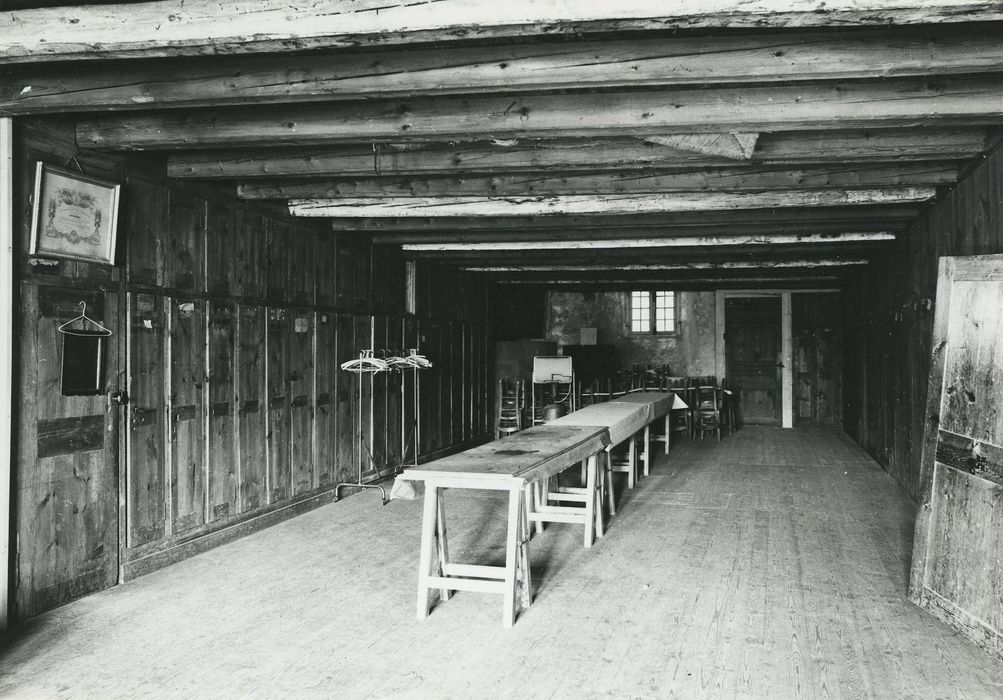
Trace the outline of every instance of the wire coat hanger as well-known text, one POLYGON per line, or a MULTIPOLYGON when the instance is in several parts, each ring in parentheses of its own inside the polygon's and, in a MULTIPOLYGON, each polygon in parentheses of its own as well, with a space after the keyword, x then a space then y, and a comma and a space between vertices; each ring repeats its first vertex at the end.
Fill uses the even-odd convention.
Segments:
POLYGON ((81 314, 57 327, 57 331, 63 334, 79 336, 92 336, 96 334, 102 336, 112 336, 112 331, 93 319, 86 315, 86 302, 82 300, 79 304, 81 310, 81 314), (79 321, 90 324, 96 328, 96 332, 84 332, 84 329, 74 329, 69 327, 79 321))

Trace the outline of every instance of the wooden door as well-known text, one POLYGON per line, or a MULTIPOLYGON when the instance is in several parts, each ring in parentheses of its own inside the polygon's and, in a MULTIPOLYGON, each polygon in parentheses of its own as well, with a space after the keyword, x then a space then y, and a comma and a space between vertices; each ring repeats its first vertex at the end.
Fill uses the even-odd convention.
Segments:
POLYGON ((119 296, 115 293, 26 284, 21 286, 21 430, 16 487, 18 545, 16 559, 15 617, 21 620, 84 595, 116 584, 118 572, 118 463, 120 407, 106 395, 121 388, 120 357, 119 296), (103 343, 104 382, 99 394, 64 396, 61 381, 63 338, 56 328, 80 314, 79 302, 86 302, 86 314, 114 332, 103 343))
POLYGON ((910 591, 912 600, 995 654, 1003 656, 1003 600, 999 586, 1003 576, 1003 342, 1003 255, 941 258, 934 324, 926 425, 920 473, 924 496, 917 517, 910 591))
POLYGON ((781 298, 777 297, 755 297, 729 298, 725 300, 725 336, 726 372, 729 380, 740 392, 739 402, 740 422, 747 424, 779 424, 781 415, 781 298))

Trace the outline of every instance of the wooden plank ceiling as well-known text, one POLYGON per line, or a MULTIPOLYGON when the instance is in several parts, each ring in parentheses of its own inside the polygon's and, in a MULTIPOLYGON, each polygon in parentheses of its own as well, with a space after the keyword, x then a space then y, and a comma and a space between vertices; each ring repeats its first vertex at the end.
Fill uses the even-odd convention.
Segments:
POLYGON ((72 114, 80 148, 165 152, 169 177, 227 184, 243 199, 285 201, 293 215, 327 219, 333 229, 401 248, 408 257, 444 260, 499 280, 552 285, 830 285, 862 267, 997 143, 1003 119, 1003 3, 956 0, 714 0, 438 1, 300 0, 219 3, 214 0, 167 0, 148 3, 21 9, 0 15, 0 116, 72 114))

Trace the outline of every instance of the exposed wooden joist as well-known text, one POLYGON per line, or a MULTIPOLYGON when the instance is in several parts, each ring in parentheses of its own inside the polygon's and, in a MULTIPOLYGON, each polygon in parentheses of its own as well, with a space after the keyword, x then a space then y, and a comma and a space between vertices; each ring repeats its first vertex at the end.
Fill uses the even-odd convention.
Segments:
POLYGON ((682 279, 672 276, 660 276, 616 277, 600 280, 549 280, 515 279, 493 280, 507 284, 527 285, 559 288, 569 290, 606 290, 621 289, 625 290, 643 288, 654 285, 664 286, 669 285, 677 291, 730 289, 761 286, 798 289, 819 286, 831 286, 840 283, 844 278, 838 275, 826 275, 822 274, 789 276, 766 276, 758 274, 754 276, 709 276, 692 279, 682 279))
POLYGON ((291 215, 303 217, 349 216, 364 217, 451 216, 624 214, 642 212, 669 212, 756 209, 785 207, 840 206, 923 202, 933 198, 937 191, 931 187, 890 187, 886 188, 814 190, 771 190, 756 192, 694 192, 514 197, 472 196, 417 196, 405 198, 365 197, 345 197, 334 199, 292 199, 288 205, 291 215))
MULTIPOLYGON (((704 156, 630 138, 580 140, 576 139, 525 140, 509 145, 486 143, 457 144, 444 148, 421 144, 348 146, 320 149, 248 149, 236 152, 207 151, 171 155, 168 160, 168 175, 178 178, 218 178, 235 179, 283 177, 332 177, 521 172, 530 171, 624 170, 646 168, 697 168, 731 164, 727 159, 704 156)), ((848 130, 762 134, 751 160, 755 164, 776 165, 969 158, 984 152, 988 139, 985 129, 961 128, 933 129, 905 129, 862 131, 848 130)))
POLYGON ((736 27, 794 27, 908 24, 1003 20, 1003 7, 995 0, 678 0, 669 4, 659 0, 582 0, 543 3, 532 0, 439 0, 435 2, 388 2, 384 0, 258 0, 254 2, 220 3, 214 0, 166 0, 122 6, 87 6, 9 11, 0 16, 0 62, 21 62, 122 57, 149 57, 283 51, 329 47, 380 45, 481 38, 637 30, 736 27))
MULTIPOLYGON (((904 230, 907 225, 889 226, 888 222, 863 224, 855 221, 849 225, 837 221, 833 223, 820 223, 811 225, 773 224, 767 227, 760 224, 737 223, 724 225, 702 226, 688 226, 669 228, 645 227, 639 228, 581 229, 572 228, 557 230, 551 229, 535 231, 482 230, 469 232, 441 231, 384 233, 371 235, 370 239, 375 245, 399 245, 405 243, 460 243, 477 241, 490 242, 522 241, 528 238, 552 240, 653 239, 671 238, 694 235, 716 237, 766 235, 821 235, 841 233, 851 229, 857 232, 895 232, 904 230)), ((736 221, 741 221, 741 217, 736 217, 736 221)))
POLYGON ((371 236, 373 241, 389 244, 395 237, 440 238, 460 237, 465 238, 511 240, 513 236, 585 238, 655 238, 722 229, 742 231, 742 227, 752 227, 752 233, 798 233, 801 229, 806 233, 837 233, 830 227, 843 225, 843 231, 901 231, 918 216, 921 205, 896 205, 877 207, 821 207, 810 209, 747 210, 740 212, 682 212, 678 213, 606 216, 530 217, 441 217, 430 219, 329 219, 333 233, 355 233, 371 236))
POLYGON ((539 89, 613 88, 698 84, 963 74, 998 70, 1003 61, 1003 44, 995 33, 985 29, 925 28, 900 30, 845 30, 836 38, 830 33, 648 37, 629 40, 419 49, 271 57, 231 57, 182 62, 168 67, 156 60, 93 64, 93 68, 37 66, 19 68, 0 84, 0 114, 19 115, 77 111, 219 106, 321 101, 370 97, 398 98, 429 94, 509 93, 539 89))
POLYGON ((1003 78, 996 75, 959 78, 944 82, 907 79, 797 85, 655 90, 651 91, 483 97, 448 97, 400 102, 355 102, 224 111, 140 113, 80 121, 76 135, 82 147, 118 149, 179 149, 273 145, 306 145, 360 141, 427 141, 569 136, 662 135, 675 133, 736 132, 917 126, 986 125, 1003 120, 1003 78))
POLYGON ((683 247, 740 246, 754 246, 788 244, 823 244, 827 245, 851 242, 877 242, 894 240, 896 234, 889 232, 847 232, 842 234, 808 235, 789 234, 750 236, 683 236, 674 238, 569 240, 562 241, 529 239, 515 242, 421 243, 402 244, 401 250, 415 252, 441 252, 462 251, 477 252, 547 250, 558 250, 651 249, 683 247))
MULTIPOLYGON (((832 259, 762 260, 749 261, 689 262, 669 264, 618 264, 613 272, 658 271, 710 270, 727 270, 771 268, 781 269, 790 268, 836 267, 863 266, 869 264, 869 260, 865 258, 838 258, 832 259)), ((598 264, 591 265, 531 264, 523 265, 510 264, 490 266, 472 266, 462 267, 464 271, 483 273, 533 273, 610 272, 609 266, 598 264)))
POLYGON ((959 165, 951 162, 922 162, 838 165, 786 168, 766 166, 740 167, 666 173, 638 172, 565 175, 561 177, 542 174, 519 174, 483 177, 419 179, 381 178, 295 181, 281 180, 250 180, 238 184, 237 195, 244 199, 316 199, 347 197, 482 196, 529 196, 534 195, 691 192, 710 190, 742 191, 749 190, 831 188, 837 187, 860 188, 952 184, 957 181, 959 165))

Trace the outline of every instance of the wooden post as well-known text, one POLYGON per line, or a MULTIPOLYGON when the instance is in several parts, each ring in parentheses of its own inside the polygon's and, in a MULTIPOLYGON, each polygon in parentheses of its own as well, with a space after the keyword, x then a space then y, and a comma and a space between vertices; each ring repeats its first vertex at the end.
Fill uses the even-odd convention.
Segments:
POLYGON ((781 341, 781 353, 782 361, 781 378, 782 400, 782 428, 793 428, 793 355, 792 332, 792 292, 786 291, 781 293, 781 314, 782 318, 781 341))
MULTIPOLYGON (((0 334, 0 631, 6 630, 8 625, 10 540, 11 536, 9 528, 12 506, 10 488, 12 473, 12 438, 13 422, 12 407, 13 375, 13 354, 14 334, 8 332, 0 334)), ((14 326, 14 281, 13 277, 14 235, 13 208, 13 119, 0 117, 0 281, 0 328, 9 329, 14 326)))

